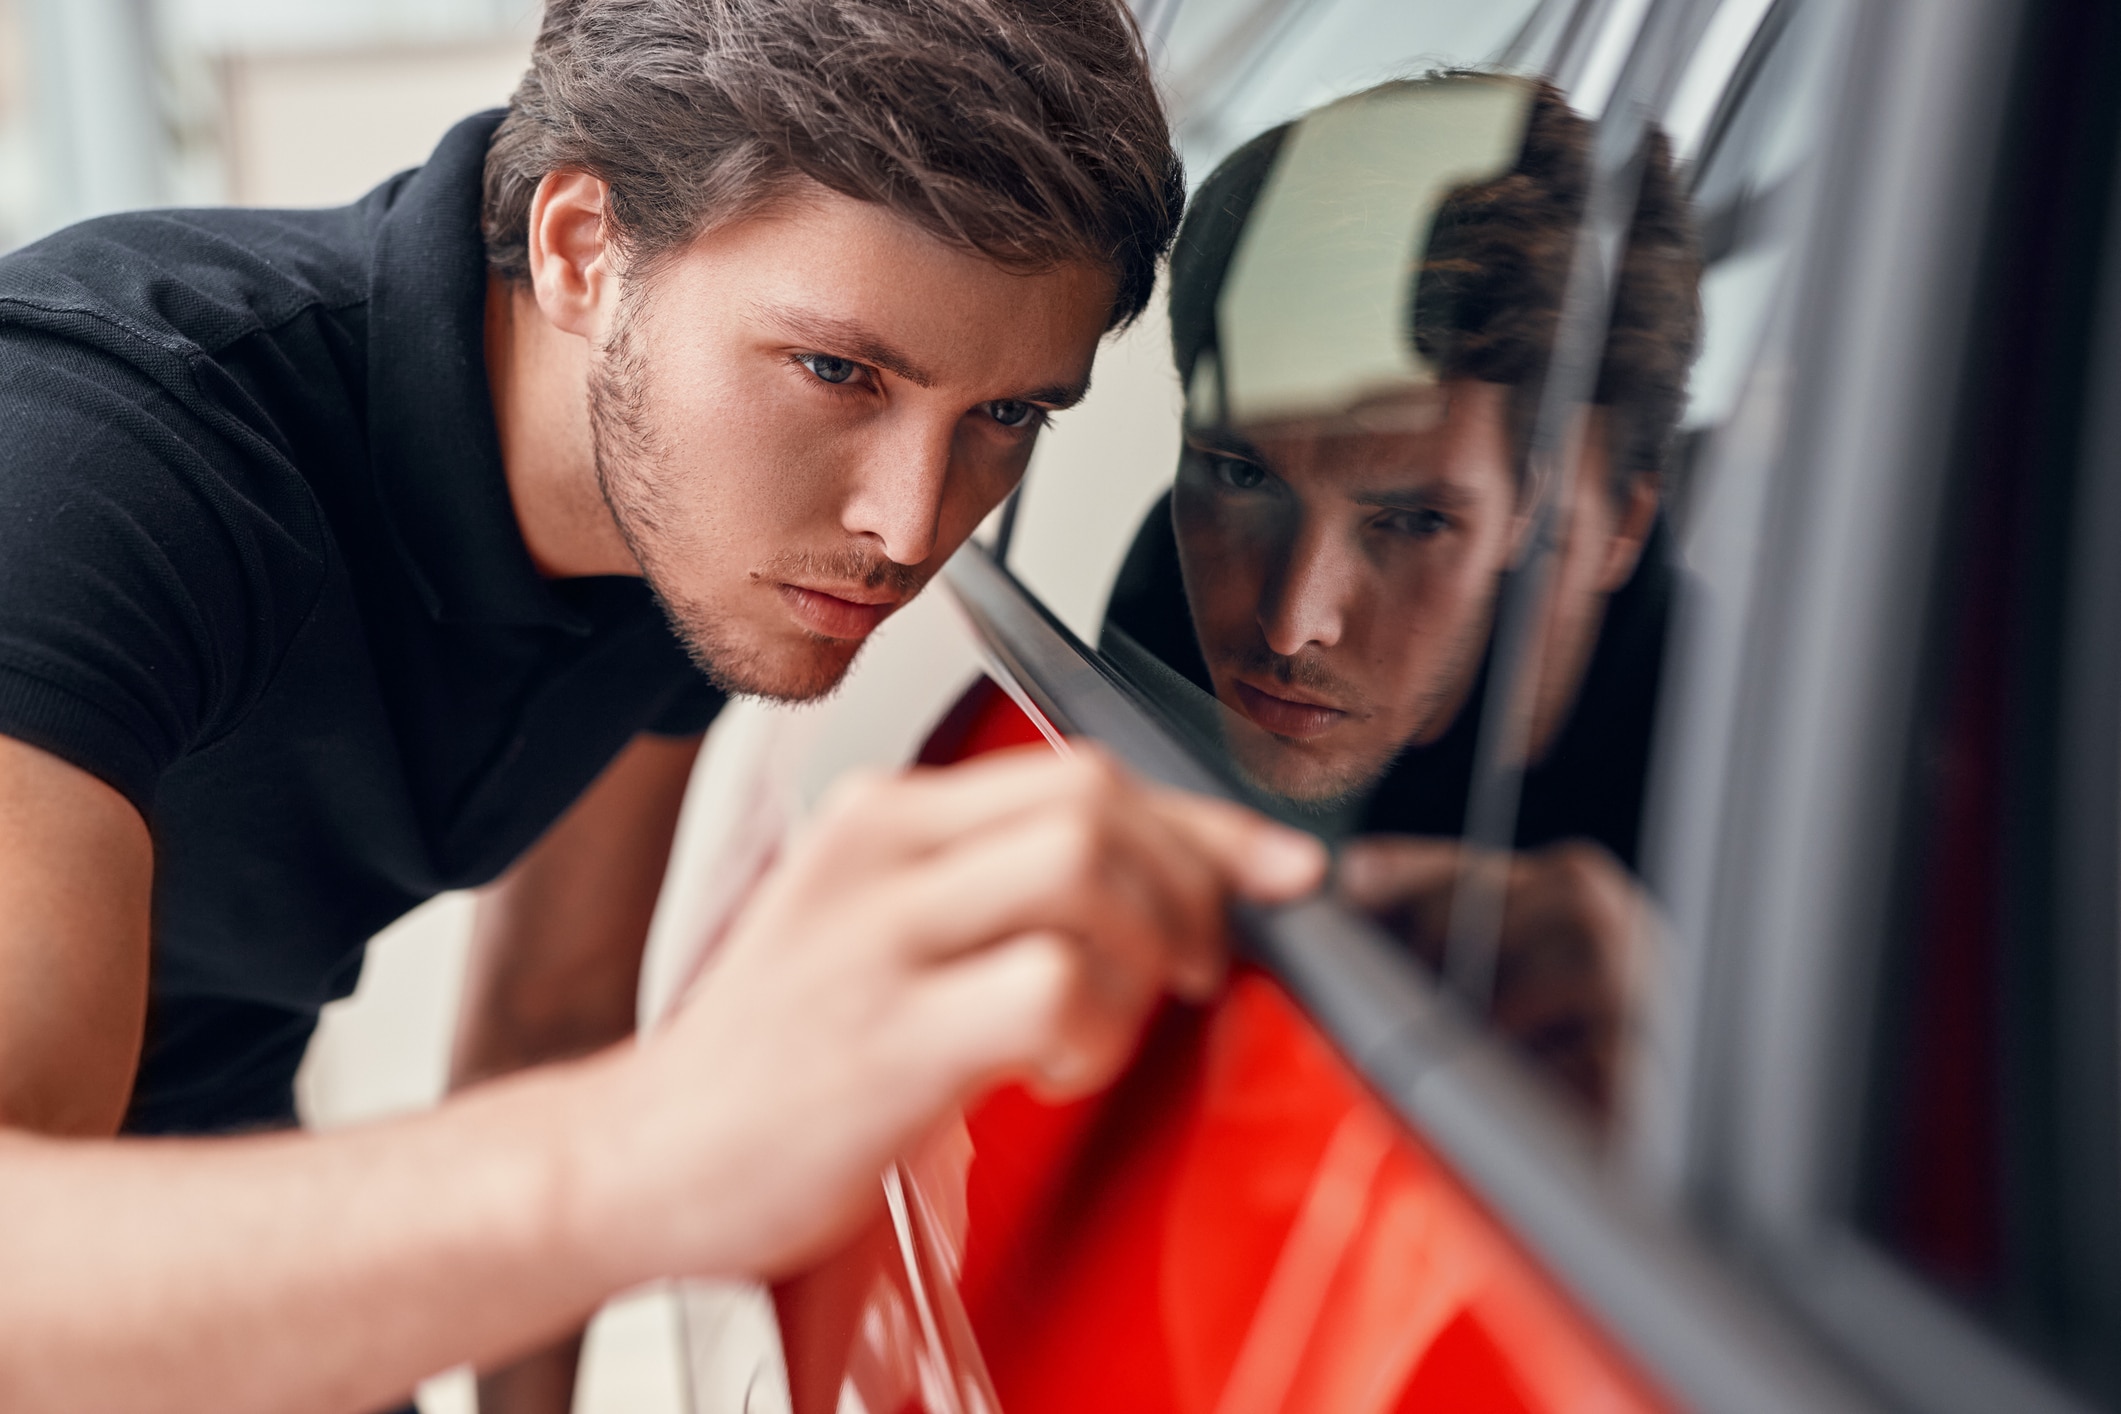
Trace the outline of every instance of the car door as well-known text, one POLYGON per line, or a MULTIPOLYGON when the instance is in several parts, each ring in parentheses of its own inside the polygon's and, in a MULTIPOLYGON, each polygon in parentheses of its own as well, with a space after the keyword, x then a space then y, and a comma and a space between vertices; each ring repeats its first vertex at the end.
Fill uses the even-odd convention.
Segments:
POLYGON ((1866 82, 1830 161, 1804 273, 1733 420, 1779 434, 1722 453, 1701 534, 1720 545, 1750 540, 1750 563, 1728 567, 1702 617, 1748 616, 1727 652, 1692 654, 1694 725, 1673 748, 1664 859, 1673 914, 1699 942, 1696 997, 1654 1168, 1782 1300, 1824 1333, 1897 1405, 1932 1410, 2111 1408, 2121 1395, 2115 1376, 2114 954, 2113 444, 2114 19, 2098 7, 2026 4, 1873 13, 1854 32, 1866 82))
MULTIPOLYGON (((1562 297, 1521 435, 1531 475, 1462 714, 1460 781, 1419 781, 1391 806, 1304 797, 1268 750, 1244 748, 1195 603, 1236 582, 1261 620, 1271 580, 1229 555, 1189 582, 1171 463, 1237 447, 1222 410, 1257 394, 1169 370, 1158 329, 1135 331, 1107 426, 1057 429, 1013 513, 948 571, 991 669, 930 740, 929 760, 1087 736, 1169 784, 1232 795, 1313 825, 1350 855, 1385 836, 1431 867, 1419 909, 1339 898, 1240 917, 1246 964, 1219 1007, 1163 1016, 1112 1094, 1062 1109, 1007 1091, 974 1110, 962 1142, 893 1176, 895 1266, 869 1328, 903 1359, 893 1388, 927 1408, 2069 1408, 2115 1401, 2115 919, 2117 511, 2112 436, 2113 23, 2098 8, 2036 3, 1608 2, 1533 8, 1488 65, 1549 80, 1589 133, 1562 297), (1666 617, 1648 619, 1654 681, 1587 668, 1552 625, 1572 581, 1568 465, 1624 336, 1648 339, 1673 282, 1628 285, 1647 186, 1669 175, 1699 251, 1700 336, 1662 452, 1649 532, 1671 559, 1666 617), (1609 1070, 1582 1066, 1583 1034, 1506 1014, 1512 991, 1586 961, 1626 973, 1624 1027, 1609 1070), (1609 732, 1557 778, 1552 757, 1593 704, 1648 726, 1638 759, 1609 732), (1126 616, 1157 536, 1183 615, 1126 616), (1555 877, 1625 906, 1618 929, 1551 903, 1555 877), (1635 773, 1632 841, 1608 817, 1635 773), (1673 156, 1661 175, 1645 139, 1657 128, 1673 156)), ((1408 17, 1347 3, 1208 6, 1146 12, 1172 49, 1182 129, 1201 176, 1266 130, 1359 91, 1409 55, 1362 47, 1408 17)), ((1276 737, 1303 738, 1329 688, 1267 672, 1292 691, 1276 737)), ((1330 283, 1296 275, 1277 338, 1338 297, 1330 283)), ((1217 352, 1247 359, 1242 306, 1210 298, 1217 352)), ((1641 613, 1613 609, 1635 577, 1606 586, 1594 645, 1641 613)), ((1264 517, 1259 543, 1300 546, 1294 514, 1264 517)), ((1350 249, 1298 220, 1283 251, 1350 249)), ((1277 150, 1243 202, 1275 189, 1277 150)))

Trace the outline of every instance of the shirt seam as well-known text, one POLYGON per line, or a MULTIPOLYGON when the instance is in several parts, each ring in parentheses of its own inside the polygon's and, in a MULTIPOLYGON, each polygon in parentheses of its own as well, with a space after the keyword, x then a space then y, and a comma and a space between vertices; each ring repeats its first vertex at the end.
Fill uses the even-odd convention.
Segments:
POLYGON ((200 356, 215 357, 242 340, 260 334, 272 334, 312 311, 342 312, 368 303, 373 296, 366 291, 337 302, 318 297, 305 300, 283 317, 270 322, 252 318, 241 331, 210 346, 189 338, 160 336, 145 326, 133 323, 108 307, 56 303, 16 293, 0 295, 0 305, 17 306, 54 316, 85 317, 126 334, 169 355, 183 359, 188 365, 200 356))
MULTIPOLYGON (((158 755, 123 718, 106 704, 70 685, 56 679, 47 671, 23 661, 23 655, 0 645, 0 672, 17 675, 86 709, 124 735, 145 761, 154 761, 158 755)), ((128 792, 92 768, 81 766, 124 794, 128 792)), ((0 735, 10 735, 4 723, 0 723, 0 735)), ((144 806, 136 803, 144 815, 144 806)))

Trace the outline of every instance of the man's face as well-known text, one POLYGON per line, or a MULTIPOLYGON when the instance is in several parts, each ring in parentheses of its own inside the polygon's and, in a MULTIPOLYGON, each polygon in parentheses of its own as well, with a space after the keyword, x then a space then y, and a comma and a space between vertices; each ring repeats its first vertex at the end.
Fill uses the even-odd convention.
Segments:
POLYGON ((1175 528, 1192 617, 1218 700, 1238 716, 1227 733, 1235 759, 1259 784, 1289 798, 1316 802, 1340 799, 1375 782, 1403 746, 1431 741, 1448 727, 1468 697, 1489 631, 1498 581, 1513 547, 1516 500, 1506 416, 1508 387, 1459 379, 1327 418, 1289 420, 1238 429, 1191 429, 1174 496, 1175 528))
POLYGON ((882 207, 815 190, 712 232, 627 289, 620 315, 592 362, 590 404, 599 482, 618 526, 696 659, 728 690, 782 699, 810 699, 835 687, 871 630, 916 593, 1020 478, 1046 414, 1081 397, 1116 289, 1108 273, 1078 265, 1024 275, 944 245, 882 207))

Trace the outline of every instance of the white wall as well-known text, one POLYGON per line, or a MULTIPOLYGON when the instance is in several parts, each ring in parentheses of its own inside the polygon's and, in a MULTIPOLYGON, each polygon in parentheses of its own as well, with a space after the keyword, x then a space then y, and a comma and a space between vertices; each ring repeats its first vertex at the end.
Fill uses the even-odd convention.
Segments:
POLYGON ((221 67, 227 129, 223 154, 229 200, 248 205, 305 206, 345 203, 392 173, 423 162, 443 132, 468 113, 505 104, 526 66, 529 37, 504 34, 497 38, 425 46, 233 56, 221 67))

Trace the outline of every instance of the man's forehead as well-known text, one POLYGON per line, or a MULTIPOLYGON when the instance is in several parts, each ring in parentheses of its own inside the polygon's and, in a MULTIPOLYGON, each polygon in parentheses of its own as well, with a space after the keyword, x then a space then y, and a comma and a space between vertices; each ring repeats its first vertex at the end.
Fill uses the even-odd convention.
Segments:
POLYGON ((1036 357, 1045 348, 1066 347, 1070 367, 1045 367, 1043 381, 1067 386, 1082 382, 1097 339, 1108 325, 1118 285, 1115 273, 1092 265, 1066 263, 1033 270, 1013 269, 986 255, 944 241, 888 208, 805 183, 758 208, 707 229, 656 277, 666 293, 718 301, 736 297, 747 317, 858 339, 892 352, 934 377, 947 376, 955 363, 1036 357))

